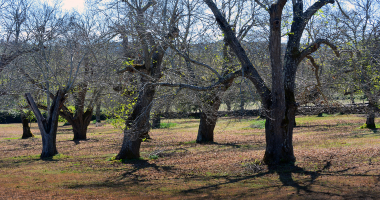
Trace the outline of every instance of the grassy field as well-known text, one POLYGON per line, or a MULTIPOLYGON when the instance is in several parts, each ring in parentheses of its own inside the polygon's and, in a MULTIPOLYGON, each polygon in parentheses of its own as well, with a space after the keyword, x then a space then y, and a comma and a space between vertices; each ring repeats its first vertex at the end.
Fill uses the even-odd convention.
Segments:
POLYGON ((199 119, 163 120, 163 128, 152 130, 150 134, 153 139, 143 143, 141 159, 122 162, 113 158, 121 146, 122 137, 121 131, 107 124, 99 127, 90 124, 87 141, 72 142, 73 135, 70 126, 59 126, 57 139, 58 155, 49 160, 40 160, 41 146, 41 138, 36 124, 32 124, 32 131, 37 137, 24 140, 20 139, 22 132, 21 124, 0 124, 0 199, 366 199, 380 199, 380 136, 377 129, 372 130, 359 128, 365 120, 364 116, 352 115, 323 116, 321 117, 309 116, 297 117, 297 126, 294 131, 294 145, 297 161, 295 166, 282 166, 276 169, 270 169, 261 163, 265 147, 264 122, 253 118, 238 119, 222 118, 217 125, 214 144, 200 145, 195 143, 199 119))

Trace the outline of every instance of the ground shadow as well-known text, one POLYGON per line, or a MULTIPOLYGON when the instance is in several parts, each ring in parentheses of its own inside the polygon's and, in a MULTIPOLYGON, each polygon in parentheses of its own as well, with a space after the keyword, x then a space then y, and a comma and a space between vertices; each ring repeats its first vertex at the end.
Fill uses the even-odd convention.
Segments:
POLYGON ((150 168, 156 169, 154 170, 159 171, 174 171, 173 167, 169 166, 159 166, 154 163, 149 163, 148 160, 136 159, 132 159, 128 160, 121 160, 122 163, 128 165, 132 165, 132 169, 125 169, 126 171, 120 175, 108 179, 103 182, 98 182, 87 184, 71 184, 67 185, 68 188, 75 189, 79 188, 98 187, 117 188, 124 187, 128 185, 134 185, 143 184, 147 187, 151 185, 148 180, 144 176, 137 173, 138 171, 150 168))

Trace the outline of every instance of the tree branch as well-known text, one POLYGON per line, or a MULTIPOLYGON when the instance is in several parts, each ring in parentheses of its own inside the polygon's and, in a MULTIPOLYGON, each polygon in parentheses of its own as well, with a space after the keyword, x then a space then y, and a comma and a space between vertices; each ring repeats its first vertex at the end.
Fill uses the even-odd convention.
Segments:
MULTIPOLYGON (((25 97, 31 109, 35 115, 37 119, 37 123, 39 124, 39 127, 44 127, 44 128, 46 132, 46 120, 41 113, 36 104, 34 101, 34 100, 30 93, 25 93, 25 97)), ((43 134, 42 132, 41 134, 43 134)))
POLYGON ((30 49, 22 51, 18 50, 14 53, 8 56, 4 55, 5 54, 1 55, 0 62, 0 72, 4 69, 6 65, 7 65, 15 59, 20 56, 27 53, 31 53, 34 52, 39 51, 39 48, 34 48, 30 49))
POLYGON ((265 10, 267 11, 270 9, 267 7, 262 3, 258 0, 255 0, 256 3, 265 10))
POLYGON ((315 76, 317 81, 317 85, 320 86, 321 86, 319 75, 318 72, 319 74, 319 65, 317 64, 312 56, 309 55, 305 57, 308 58, 311 63, 315 69, 315 76))
POLYGON ((224 77, 217 82, 212 84, 209 86, 201 87, 203 86, 196 86, 188 84, 178 83, 161 83, 163 82, 155 83, 148 83, 148 84, 156 86, 178 87, 181 89, 184 88, 193 90, 198 91, 205 91, 210 90, 222 84, 228 83, 230 81, 239 76, 242 76, 242 71, 240 70, 233 73, 228 74, 226 77, 224 77))
POLYGON ((216 70, 210 66, 203 63, 197 61, 190 58, 186 55, 180 51, 176 48, 175 49, 174 45, 170 44, 170 47, 174 50, 185 59, 185 60, 201 66, 205 67, 217 75, 220 80, 223 77, 216 71, 218 70, 216 70))
POLYGON ((318 50, 319 49, 321 44, 325 44, 329 46, 334 52, 337 57, 340 57, 339 51, 338 51, 337 47, 328 40, 326 39, 317 39, 316 41, 311 44, 305 49, 302 51, 301 52, 299 57, 298 62, 301 62, 305 57, 318 50))
POLYGON ((329 3, 333 4, 334 2, 334 0, 318 0, 303 13, 303 23, 306 24, 307 24, 311 17, 321 8, 325 5, 329 3))
POLYGON ((339 9, 342 13, 345 18, 350 19, 349 17, 342 8, 338 0, 336 2, 338 6, 339 9))
POLYGON ((46 92, 48 91, 49 93, 50 98, 53 99, 54 99, 54 95, 49 91, 40 83, 37 83, 34 79, 30 77, 30 75, 25 72, 22 68, 19 68, 19 70, 26 78, 29 82, 38 87, 44 91, 46 92))
POLYGON ((147 5, 144 6, 141 10, 141 12, 145 12, 149 7, 155 5, 157 2, 153 0, 150 0, 147 5))
POLYGON ((138 70, 131 65, 127 65, 124 69, 118 70, 116 73, 120 74, 129 71, 127 72, 132 72, 132 73, 136 72, 142 76, 146 77, 148 79, 153 82, 157 81, 152 77, 138 70))
POLYGON ((232 49, 239 60, 242 66, 242 73, 250 79, 257 89, 258 92, 263 99, 270 99, 270 89, 266 86, 264 81, 250 61, 245 51, 241 45, 236 37, 235 33, 232 31, 231 27, 228 23, 215 4, 212 0, 204 0, 204 1, 212 11, 218 24, 225 35, 226 40, 230 47, 232 49))

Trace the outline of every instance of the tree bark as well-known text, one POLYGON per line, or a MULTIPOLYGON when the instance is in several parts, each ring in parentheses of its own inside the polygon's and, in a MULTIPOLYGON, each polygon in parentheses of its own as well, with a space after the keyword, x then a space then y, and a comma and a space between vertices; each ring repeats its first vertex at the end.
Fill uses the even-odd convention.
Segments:
POLYGON ((41 133, 42 139, 42 150, 41 157, 42 159, 51 157, 59 153, 58 152, 56 146, 56 137, 58 125, 58 120, 59 112, 65 100, 64 96, 65 92, 61 90, 58 90, 56 95, 54 96, 53 101, 48 114, 48 119, 45 119, 42 115, 34 101, 30 93, 25 93, 25 97, 29 105, 36 116, 38 125, 41 133))
POLYGON ((90 124, 93 112, 93 108, 92 107, 88 107, 85 113, 82 109, 77 109, 74 114, 69 111, 64 105, 62 108, 62 112, 60 112, 60 115, 64 118, 72 125, 74 137, 73 140, 86 140, 87 138, 87 131, 89 124, 90 124))
POLYGON ((157 129, 160 128, 161 121, 161 117, 159 112, 157 113, 155 113, 153 118, 152 121, 152 127, 153 129, 157 129))
POLYGON ((98 126, 98 123, 101 123, 101 118, 100 120, 101 113, 101 109, 100 111, 101 105, 101 101, 98 101, 96 105, 96 123, 98 126))
MULTIPOLYGON (((372 129, 376 128, 375 121, 375 112, 377 111, 377 107, 375 103, 373 101, 369 101, 368 108, 368 112, 366 122, 366 127, 372 129)), ((368 99, 370 99, 369 97, 368 99)))
POLYGON ((218 117, 217 115, 218 113, 219 108, 221 104, 221 100, 218 94, 215 94, 215 96, 211 96, 215 99, 209 100, 208 106, 209 108, 204 109, 200 117, 200 122, 198 131, 198 135, 196 141, 198 143, 210 143, 214 142, 214 131, 218 117))
POLYGON ((23 132, 22 139, 26 139, 31 137, 35 137, 34 136, 31 131, 29 125, 29 121, 25 113, 21 110, 20 112, 21 122, 22 120, 23 132))
POLYGON ((261 98, 266 118, 266 151, 264 157, 264 163, 271 165, 275 165, 281 162, 294 162, 295 160, 292 143, 293 128, 295 121, 295 112, 297 108, 294 95, 295 81, 295 77, 298 65, 304 58, 319 49, 321 42, 330 46, 339 57, 339 54, 334 46, 326 40, 319 39, 305 49, 300 52, 300 41, 304 30, 311 17, 322 7, 328 3, 334 3, 334 0, 321 0, 317 1, 304 11, 303 6, 303 1, 292 1, 293 5, 293 18, 284 60, 284 66, 282 65, 281 56, 281 24, 282 12, 287 0, 279 0, 272 4, 268 9, 265 4, 258 4, 268 10, 270 17, 270 34, 269 38, 270 44, 270 54, 272 73, 272 90, 269 89, 250 61, 246 54, 223 15, 212 0, 203 0, 212 11, 220 28, 223 32, 229 45, 241 63, 244 74, 255 86, 261 98))
POLYGON ((87 138, 87 130, 89 125, 91 121, 92 114, 92 110, 88 111, 85 112, 82 117, 77 117, 76 119, 72 120, 71 124, 73 128, 74 137, 73 140, 86 140, 87 138))
POLYGON ((281 26, 282 10, 286 2, 287 1, 281 1, 280 3, 271 5, 269 9, 270 19, 270 34, 269 39, 270 43, 269 45, 272 73, 272 83, 271 102, 266 103, 271 105, 268 114, 266 118, 266 122, 265 126, 266 130, 266 149, 264 157, 264 162, 269 165, 275 165, 281 162, 288 162, 289 152, 287 149, 286 142, 288 138, 286 133, 287 131, 288 121, 285 115, 286 110, 284 84, 284 70, 281 58, 281 26))
MULTIPOLYGON (((138 159, 140 156, 140 147, 142 140, 147 137, 150 129, 150 125, 149 120, 151 107, 155 92, 155 87, 150 85, 146 85, 139 93, 138 98, 131 115, 126 121, 126 127, 124 131, 124 137, 122 146, 116 158, 117 159, 138 159)), ((142 82, 146 82, 143 77, 142 78, 142 82)))

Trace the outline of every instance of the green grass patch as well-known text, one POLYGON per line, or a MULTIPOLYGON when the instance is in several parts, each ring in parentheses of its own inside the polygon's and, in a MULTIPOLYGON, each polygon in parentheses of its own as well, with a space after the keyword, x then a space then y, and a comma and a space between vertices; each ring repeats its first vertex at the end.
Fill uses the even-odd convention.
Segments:
POLYGON ((177 126, 177 124, 175 123, 160 123, 160 128, 169 128, 177 126))
POLYGON ((20 139, 22 138, 16 137, 12 138, 2 138, 5 140, 11 140, 20 139))
POLYGON ((361 129, 375 129, 380 128, 380 125, 373 126, 365 124, 364 124, 358 128, 361 129))
POLYGON ((248 127, 250 128, 263 129, 265 128, 265 124, 266 120, 256 120, 248 127))
POLYGON ((196 140, 192 140, 194 141, 189 141, 183 143, 185 144, 195 144, 196 142, 196 140))

